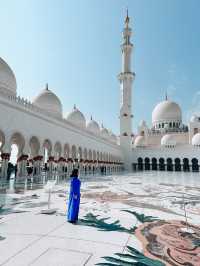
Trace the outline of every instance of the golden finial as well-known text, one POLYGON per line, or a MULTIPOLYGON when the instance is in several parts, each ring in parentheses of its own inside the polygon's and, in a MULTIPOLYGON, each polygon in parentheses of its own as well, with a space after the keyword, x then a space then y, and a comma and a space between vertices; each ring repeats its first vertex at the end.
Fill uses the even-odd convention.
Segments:
POLYGON ((126 15, 125 22, 127 28, 130 20, 128 13, 128 7, 126 10, 126 15))

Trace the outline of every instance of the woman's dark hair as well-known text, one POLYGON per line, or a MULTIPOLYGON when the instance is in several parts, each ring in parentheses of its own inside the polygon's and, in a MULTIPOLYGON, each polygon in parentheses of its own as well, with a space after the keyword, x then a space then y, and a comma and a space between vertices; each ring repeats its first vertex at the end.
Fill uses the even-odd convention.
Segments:
POLYGON ((72 173, 71 173, 70 177, 78 177, 78 169, 73 169, 72 173))

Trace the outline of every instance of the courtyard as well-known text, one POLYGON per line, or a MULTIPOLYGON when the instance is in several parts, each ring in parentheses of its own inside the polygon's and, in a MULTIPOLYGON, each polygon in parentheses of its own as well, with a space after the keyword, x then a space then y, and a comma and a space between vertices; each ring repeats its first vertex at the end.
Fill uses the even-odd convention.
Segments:
POLYGON ((159 265, 189 265, 200 266, 200 180, 199 173, 167 172, 150 171, 146 172, 136 172, 131 174, 100 176, 81 176, 81 200, 79 222, 75 225, 66 222, 66 202, 69 190, 69 180, 58 180, 51 194, 51 201, 50 208, 56 209, 55 213, 47 215, 40 212, 47 208, 48 193, 44 192, 45 180, 34 180, 34 182, 21 180, 15 181, 11 178, 10 183, 1 183, 0 206, 0 265, 17 265, 21 266, 30 265, 38 266, 87 265, 159 265))

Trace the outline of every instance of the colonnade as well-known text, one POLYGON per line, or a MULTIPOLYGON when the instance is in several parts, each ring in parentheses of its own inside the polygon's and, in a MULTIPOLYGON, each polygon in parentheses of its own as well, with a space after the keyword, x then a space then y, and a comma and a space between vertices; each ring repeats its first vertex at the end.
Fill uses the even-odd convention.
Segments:
POLYGON ((141 170, 151 170, 170 171, 175 171, 194 172, 198 172, 200 171, 200 167, 198 159, 196 158, 188 159, 190 158, 182 158, 184 159, 178 158, 178 157, 174 159, 169 157, 170 158, 152 158, 146 157, 144 158, 140 157, 137 159, 137 163, 133 163, 132 166, 134 171, 141 170))
POLYGON ((15 144, 18 150, 16 168, 16 177, 39 176, 46 174, 49 178, 54 175, 63 176, 70 175, 73 168, 78 168, 80 173, 81 174, 112 173, 121 171, 123 168, 123 164, 120 158, 110 153, 80 146, 79 145, 66 143, 63 146, 59 141, 53 142, 48 139, 40 140, 35 136, 34 136, 27 140, 19 132, 15 133, 9 138, 6 139, 2 132, 0 130, 0 141, 1 145, 0 149, 1 155, 1 162, 0 160, 1 168, 0 177, 3 178, 8 177, 8 171, 12 150, 12 145, 15 144))

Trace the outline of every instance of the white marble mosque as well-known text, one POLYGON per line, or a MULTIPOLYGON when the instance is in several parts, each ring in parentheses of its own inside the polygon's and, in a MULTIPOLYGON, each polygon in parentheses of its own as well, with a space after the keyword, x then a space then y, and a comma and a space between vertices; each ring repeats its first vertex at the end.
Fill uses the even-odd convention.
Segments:
POLYGON ((157 104, 152 113, 152 124, 149 128, 144 120, 139 124, 137 134, 132 133, 132 86, 135 76, 131 66, 131 57, 133 46, 131 39, 130 19, 127 13, 123 34, 123 41, 121 46, 122 54, 122 69, 118 77, 120 84, 121 95, 120 114, 120 136, 118 137, 102 125, 101 126, 91 117, 87 122, 83 113, 75 106, 67 116, 63 115, 63 107, 60 99, 56 96, 55 91, 49 89, 48 84, 31 102, 17 95, 17 83, 14 73, 4 60, 0 58, 0 132, 1 154, 1 177, 6 177, 8 168, 8 164, 13 152, 13 145, 17 146, 17 176, 27 176, 27 166, 32 167, 34 175, 39 175, 44 167, 50 174, 55 171, 59 174, 70 172, 73 167, 79 167, 80 171, 90 171, 94 172, 102 170, 110 173, 125 170, 153 170, 186 171, 199 171, 200 123, 200 117, 193 115, 187 125, 183 123, 181 109, 179 105, 168 98, 157 104))

